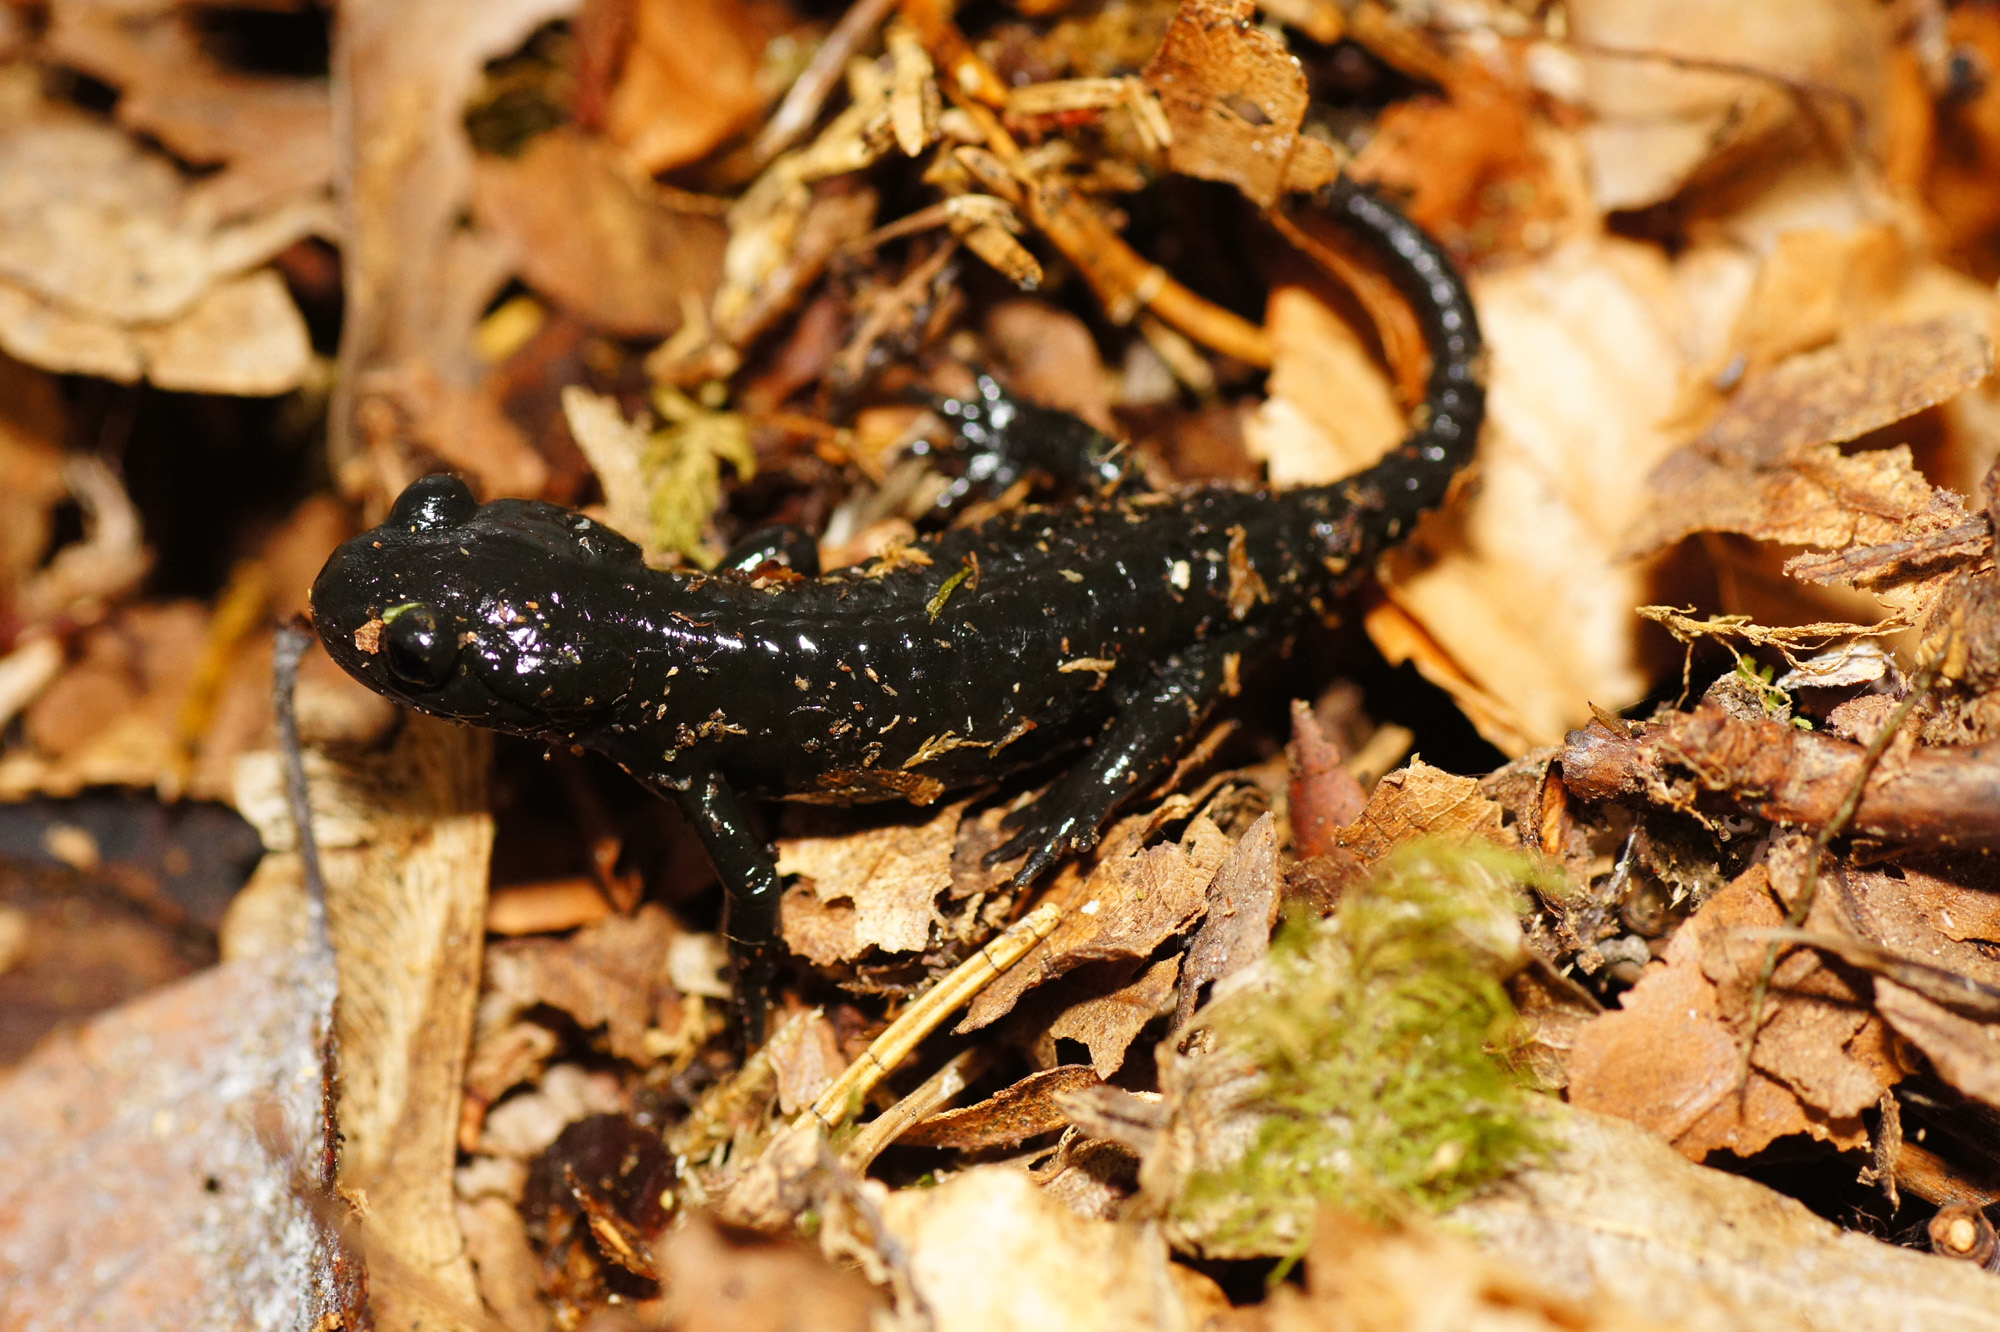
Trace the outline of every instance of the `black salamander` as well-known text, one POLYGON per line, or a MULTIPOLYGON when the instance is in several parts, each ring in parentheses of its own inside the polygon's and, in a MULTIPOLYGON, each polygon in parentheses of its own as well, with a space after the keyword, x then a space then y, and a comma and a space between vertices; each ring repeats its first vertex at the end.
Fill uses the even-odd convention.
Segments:
POLYGON ((751 534, 713 574, 648 569, 636 544, 582 515, 547 503, 501 500, 479 506, 463 482, 435 475, 408 487, 383 525, 342 545, 319 575, 311 597, 317 627, 332 657, 374 690, 422 712, 603 753, 684 811, 701 835, 725 889, 740 1011, 754 1042, 774 959, 780 881, 769 848, 751 829, 740 795, 844 803, 900 798, 921 804, 1073 751, 1078 757, 1036 801, 1013 814, 995 864, 1021 855, 1020 883, 1093 844, 1118 803, 1162 774, 1234 679, 1240 659, 1269 649, 1344 593, 1445 491, 1472 452, 1485 408, 1476 317, 1460 278, 1438 246, 1390 205, 1344 180, 1320 194, 1321 207, 1369 241, 1419 317, 1434 362, 1412 434, 1378 464, 1336 484, 1275 494, 1220 486, 1154 493, 1121 465, 1116 446, 1074 418, 1014 401, 984 378, 976 398, 948 403, 973 480, 993 484, 1036 470, 1078 482, 1083 498, 1059 507, 1027 508, 923 538, 899 556, 821 576, 812 539, 787 527, 751 534))

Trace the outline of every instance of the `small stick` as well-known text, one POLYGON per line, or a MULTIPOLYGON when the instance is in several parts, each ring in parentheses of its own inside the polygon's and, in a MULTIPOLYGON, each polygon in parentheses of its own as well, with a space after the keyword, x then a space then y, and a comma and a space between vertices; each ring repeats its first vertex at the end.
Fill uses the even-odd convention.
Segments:
POLYGON ((326 947, 325 885, 311 814, 309 791, 298 727, 295 697, 300 662, 315 638, 299 616, 278 629, 273 650, 273 703, 284 766, 287 804, 294 823, 310 914, 310 928, 316 945, 326 947))
MULTIPOLYGON (((1934 685, 1954 642, 1949 634, 1937 653, 1918 673, 1905 697, 1900 701, 1863 752, 1853 782, 1833 815, 1816 834, 1799 895, 1785 917, 1785 928, 1796 931, 1803 926, 1817 895, 1819 864, 1833 840, 1843 833, 1859 808, 1869 777, 1906 720, 1934 685)), ((1753 992, 1750 1016, 1739 1053, 1736 1088, 1740 1107, 1746 1100, 1753 1050, 1764 1019, 1764 1012, 1782 941, 1774 938, 1769 944, 1753 992)))
POLYGON ((816 1121, 829 1131, 845 1121, 853 1107, 956 1010, 991 983, 1052 932, 1063 916, 1062 907, 1045 902, 992 940, 913 1003, 792 1123, 794 1128, 804 1128, 816 1121))
POLYGON ((840 1159, 843 1166, 858 1173, 865 1172, 874 1159, 906 1131, 944 1106, 961 1093, 991 1063, 992 1053, 984 1047, 974 1047, 961 1051, 909 1094, 861 1128, 842 1153, 840 1159))

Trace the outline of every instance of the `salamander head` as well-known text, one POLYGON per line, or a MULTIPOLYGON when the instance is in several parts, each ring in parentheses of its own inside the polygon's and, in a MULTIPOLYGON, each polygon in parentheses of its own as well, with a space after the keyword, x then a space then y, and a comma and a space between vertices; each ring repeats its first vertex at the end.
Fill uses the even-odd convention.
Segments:
POLYGON ((571 738, 588 728, 631 688, 632 656, 616 642, 618 608, 630 604, 634 580, 646 572, 637 545, 583 515, 546 503, 504 500, 480 506, 464 483, 448 476, 430 476, 407 487, 382 525, 341 545, 323 567, 310 594, 315 626, 334 661, 379 693, 414 708, 461 721, 549 739, 571 738))

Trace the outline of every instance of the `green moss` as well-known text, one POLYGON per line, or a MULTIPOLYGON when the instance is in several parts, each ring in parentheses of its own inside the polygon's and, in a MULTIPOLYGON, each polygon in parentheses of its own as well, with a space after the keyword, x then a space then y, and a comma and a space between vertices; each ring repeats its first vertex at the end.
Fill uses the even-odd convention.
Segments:
POLYGON ((1222 998, 1209 1011, 1215 1046, 1207 1055, 1255 1070, 1228 1117, 1251 1116, 1256 1128, 1232 1163, 1190 1174, 1175 1208, 1227 1252, 1296 1253, 1302 1249, 1315 1210, 1327 1203, 1373 1215, 1450 1207, 1538 1150, 1542 1139, 1523 1088, 1498 1058, 1518 1039, 1518 1021, 1501 982, 1523 959, 1517 919, 1523 886, 1547 878, 1525 858, 1489 846, 1432 840, 1405 845, 1383 860, 1371 881, 1327 920, 1293 918, 1281 928, 1270 957, 1270 983, 1222 998))

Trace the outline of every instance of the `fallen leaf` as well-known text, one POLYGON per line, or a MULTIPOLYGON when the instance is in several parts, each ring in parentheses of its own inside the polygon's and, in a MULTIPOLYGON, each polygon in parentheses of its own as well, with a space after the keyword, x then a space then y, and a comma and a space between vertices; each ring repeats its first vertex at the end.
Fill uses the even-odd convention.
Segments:
MULTIPOLYGON (((849 961, 872 949, 887 953, 916 953, 930 946, 939 897, 951 887, 953 853, 965 801, 945 806, 922 824, 896 822, 845 833, 781 837, 777 844, 779 873, 805 876, 817 904, 853 903, 853 913, 834 961, 849 961)), ((823 933, 813 938, 815 960, 827 949, 823 933)), ((797 946, 810 942, 802 935, 797 946)), ((787 941, 792 942, 787 920, 787 941)))
POLYGON ((769 96, 760 75, 766 40, 775 35, 786 12, 778 6, 745 0, 634 0, 631 41, 621 76, 606 105, 605 134, 646 174, 655 175, 698 160, 749 124, 769 96))
POLYGON ((1083 1332, 1087 1330, 1181 1325, 1187 1314, 1169 1274, 1166 1249, 1156 1230, 1082 1219, 1042 1193, 1022 1172, 1003 1166, 977 1166, 930 1189, 897 1191, 881 1202, 882 1223, 907 1252, 909 1280, 940 1332, 1083 1332))
POLYGON ((1669 197, 1719 158, 1743 159, 1813 112, 1779 79, 1806 80, 1856 98, 1863 116, 1874 119, 1883 55, 1893 47, 1878 11, 1862 3, 1791 0, 1748 8, 1720 0, 1670 7, 1629 0, 1590 0, 1573 12, 1568 33, 1583 46, 1585 101, 1594 114, 1582 137, 1597 203, 1604 210, 1643 208, 1669 197), (1590 48, 1602 46, 1617 54, 1596 54, 1590 48), (1722 62, 1727 68, 1701 67, 1703 62, 1722 62))
POLYGON ((824 1258, 804 1244, 789 1238, 775 1239, 721 1224, 708 1217, 696 1214, 661 1240, 653 1250, 668 1291, 667 1324, 682 1332, 789 1332, 810 1327, 818 1332, 863 1332, 879 1325, 882 1300, 860 1274, 824 1258))
POLYGON ((678 331, 689 300, 707 304, 719 280, 726 231, 716 219, 669 210, 644 181, 635 177, 603 142, 561 129, 535 137, 517 159, 482 157, 475 166, 473 206, 478 219, 511 246, 523 281, 592 325, 624 337, 663 337, 678 331))
MULTIPOLYGON (((1636 554, 1657 550, 1695 530, 1741 531, 1759 539, 1835 550, 1910 535, 1907 525, 1930 508, 1932 492, 1903 446, 1845 456, 1834 446, 1955 396, 1988 376, 1992 366, 1992 348, 1983 328, 1961 319, 1850 332, 1838 345, 1794 357, 1748 380, 1704 434, 1663 461, 1651 479, 1656 501, 1627 546, 1636 554)), ((1948 526, 1948 515, 1932 521, 1948 526)))
POLYGON ((1504 1186, 1447 1214, 1448 1222, 1470 1229, 1483 1249, 1579 1301, 1605 1296, 1683 1326, 1725 1329, 1812 1329, 1816 1332, 1912 1332, 1933 1327, 1974 1326, 2000 1319, 2000 1285, 1967 1265, 1882 1243, 1865 1234, 1841 1229, 1793 1200, 1745 1178, 1689 1164, 1655 1136, 1621 1120, 1551 1105, 1558 1150, 1547 1162, 1518 1172, 1504 1186))
POLYGON ((779 1026, 764 1048, 776 1078, 778 1106, 783 1115, 792 1116, 815 1102, 822 1092, 845 1070, 848 1061, 841 1055, 838 1036, 821 1009, 815 1009, 779 1026))
POLYGON ((484 987, 487 1020, 493 1020, 497 1004, 514 1016, 543 1003, 567 1013, 586 1031, 604 1026, 609 1052, 644 1068, 655 1059, 644 1036, 650 1028, 674 1029, 679 1021, 680 998, 667 977, 668 955, 680 930, 661 906, 647 902, 632 916, 610 915, 564 939, 525 939, 497 943, 487 951, 484 987))
POLYGON ((1597 1293, 1584 1301, 1543 1288, 1524 1269, 1494 1260, 1457 1235, 1414 1217, 1392 1225, 1379 1225, 1329 1208, 1318 1217, 1306 1257, 1304 1291, 1288 1284, 1275 1288, 1263 1311, 1271 1332, 1308 1332, 1333 1327, 1361 1332, 1415 1332, 1416 1328, 1473 1332, 1640 1332, 1674 1326, 1642 1318, 1628 1308, 1597 1293))
POLYGON ((1267 812, 1243 835, 1209 886, 1207 912, 1188 949, 1180 975, 1173 1027, 1184 1028, 1196 1010, 1203 985, 1225 979, 1265 956, 1278 918, 1282 887, 1275 816, 1267 812))
POLYGON ((1335 846, 1359 857, 1366 864, 1382 857, 1394 847, 1427 835, 1464 835, 1511 846, 1513 838, 1502 828, 1503 808, 1484 794, 1477 779, 1456 776, 1414 758, 1407 766, 1382 777, 1355 823, 1334 833, 1335 846))
POLYGON ((1270 207, 1284 190, 1308 190, 1332 180, 1338 171, 1338 157, 1325 143, 1299 133, 1309 100, 1305 74, 1281 39, 1251 24, 1251 0, 1183 0, 1142 77, 1159 100, 1169 129, 1168 156, 1173 169, 1182 174, 1232 183, 1257 205, 1270 207))
POLYGON ((1164 958, 1141 971, 1137 977, 1102 994, 1084 998, 1066 1006, 1047 1027, 1042 1040, 1052 1058, 1056 1040, 1072 1040, 1082 1043, 1089 1051, 1092 1066, 1100 1077, 1109 1078, 1118 1072, 1132 1043, 1152 1019, 1170 1011, 1181 966, 1180 955, 1164 958))

